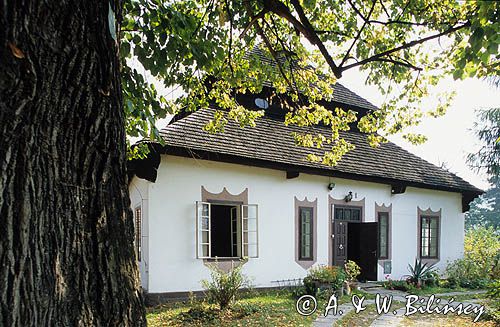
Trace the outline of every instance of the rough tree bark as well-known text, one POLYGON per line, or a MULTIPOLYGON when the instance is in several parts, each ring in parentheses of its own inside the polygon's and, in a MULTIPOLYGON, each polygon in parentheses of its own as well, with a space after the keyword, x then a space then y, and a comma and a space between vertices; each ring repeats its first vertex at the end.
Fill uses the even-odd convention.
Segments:
POLYGON ((119 73, 118 47, 108 23, 113 16, 110 7, 118 18, 121 11, 120 0, 103 1, 49 0, 1 0, 0 5, 0 191, 0 326, 87 326, 146 325, 133 246, 133 227, 128 195, 126 171, 126 148, 119 73))

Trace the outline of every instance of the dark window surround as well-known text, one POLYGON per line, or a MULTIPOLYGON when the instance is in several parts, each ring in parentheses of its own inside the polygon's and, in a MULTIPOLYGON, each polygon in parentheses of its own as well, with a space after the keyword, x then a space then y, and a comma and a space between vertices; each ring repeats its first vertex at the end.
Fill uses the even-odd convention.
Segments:
POLYGON ((379 242, 378 247, 379 259, 388 259, 389 257, 389 240, 390 226, 389 228, 390 221, 389 214, 390 213, 381 211, 382 212, 377 212, 378 230, 378 238, 379 242), (380 221, 382 217, 386 219, 386 226, 385 230, 386 234, 386 241, 385 254, 383 255, 382 253, 380 239, 381 241, 381 226, 380 221))
POLYGON ((141 206, 137 206, 135 209, 135 244, 138 261, 141 261, 141 240, 142 236, 141 234, 142 232, 141 228, 142 218, 142 210, 141 206))
POLYGON ((314 207, 311 207, 299 206, 299 245, 298 250, 299 252, 298 257, 299 255, 299 260, 310 261, 314 260, 314 223, 315 225, 314 218, 314 207), (302 246, 303 248, 302 239, 302 232, 303 234, 302 225, 302 210, 306 210, 310 211, 311 226, 310 227, 310 256, 306 257, 302 256, 302 246))
MULTIPOLYGON (((439 259, 440 235, 440 217, 436 215, 426 215, 424 214, 419 216, 419 240, 420 244, 419 251, 420 249, 419 257, 423 259, 439 259), (434 256, 429 256, 431 255, 424 256, 422 255, 423 251, 423 244, 422 231, 423 227, 424 227, 422 223, 423 219, 429 219, 429 223, 428 228, 430 229, 431 220, 435 219, 436 221, 436 228, 437 232, 436 239, 436 255, 434 256)), ((430 241, 429 240, 428 253, 430 253, 431 245, 430 241)))

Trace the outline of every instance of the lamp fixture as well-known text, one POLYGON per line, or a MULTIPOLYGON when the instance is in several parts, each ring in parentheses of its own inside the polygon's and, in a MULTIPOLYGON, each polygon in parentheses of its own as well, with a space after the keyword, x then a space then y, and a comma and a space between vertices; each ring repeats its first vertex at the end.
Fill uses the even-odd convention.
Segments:
POLYGON ((350 202, 352 199, 353 198, 352 191, 348 191, 350 192, 345 196, 344 200, 346 201, 344 202, 350 202))
POLYGON ((335 187, 335 183, 331 182, 332 183, 329 183, 327 187, 329 191, 332 191, 335 187))

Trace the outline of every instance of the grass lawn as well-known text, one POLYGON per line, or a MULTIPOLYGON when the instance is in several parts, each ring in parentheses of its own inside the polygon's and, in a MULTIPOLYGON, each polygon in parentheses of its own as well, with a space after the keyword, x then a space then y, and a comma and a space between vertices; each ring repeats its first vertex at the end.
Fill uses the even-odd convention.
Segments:
POLYGON ((312 321, 318 316, 314 314, 308 317, 301 316, 296 312, 295 305, 295 299, 287 292, 268 292, 270 293, 260 294, 238 300, 234 305, 232 310, 221 311, 216 307, 202 302, 182 303, 171 303, 148 309, 147 318, 149 326, 157 327, 162 326, 310 326, 312 321))
MULTIPOLYGON (((289 291, 271 291, 264 293, 256 292, 237 301, 230 310, 220 311, 217 306, 208 304, 201 301, 197 301, 170 303, 147 309, 147 315, 148 325, 153 327, 166 326, 310 326, 317 317, 323 314, 330 294, 317 297, 317 312, 307 317, 298 314, 296 310, 296 300, 289 291)), ((351 296, 344 295, 337 300, 339 305, 351 301, 351 296)), ((366 298, 375 298, 372 294, 356 291, 355 293, 366 298)))

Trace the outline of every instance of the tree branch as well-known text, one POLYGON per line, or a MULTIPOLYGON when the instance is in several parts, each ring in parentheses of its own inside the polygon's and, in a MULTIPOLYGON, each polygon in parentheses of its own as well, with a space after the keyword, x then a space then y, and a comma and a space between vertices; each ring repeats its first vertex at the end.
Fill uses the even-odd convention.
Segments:
POLYGON ((300 21, 292 15, 289 8, 279 0, 269 0, 264 2, 265 8, 288 21, 302 34, 308 39, 311 44, 316 45, 337 78, 341 78, 341 72, 321 40, 306 16, 303 9, 298 0, 291 0, 292 5, 299 16, 300 21))
POLYGON ((373 56, 352 64, 344 66, 339 68, 342 72, 351 68, 365 64, 369 62, 372 62, 383 57, 395 52, 405 49, 410 48, 416 45, 421 44, 425 42, 457 31, 463 28, 471 26, 470 21, 463 24, 458 26, 452 27, 442 32, 426 37, 406 43, 400 46, 380 53, 373 56))
POLYGON ((368 23, 369 19, 371 16, 375 7, 376 1, 377 0, 373 0, 373 3, 371 8, 366 19, 361 27, 358 32, 352 43, 344 56, 339 66, 342 67, 343 65, 349 57, 350 53, 350 52, 358 40, 360 38, 361 34, 368 23))
MULTIPOLYGON (((424 70, 420 67, 418 67, 406 61, 405 63, 405 61, 389 58, 379 58, 373 61, 386 62, 387 62, 403 66, 410 68, 416 71, 420 71, 424 70)), ((398 59, 400 59, 399 57, 398 59)))
POLYGON ((266 10, 262 10, 262 11, 257 14, 258 15, 253 16, 251 20, 248 24, 244 29, 240 35, 240 38, 243 38, 252 25, 258 20, 264 17, 265 15, 268 11, 266 10))

